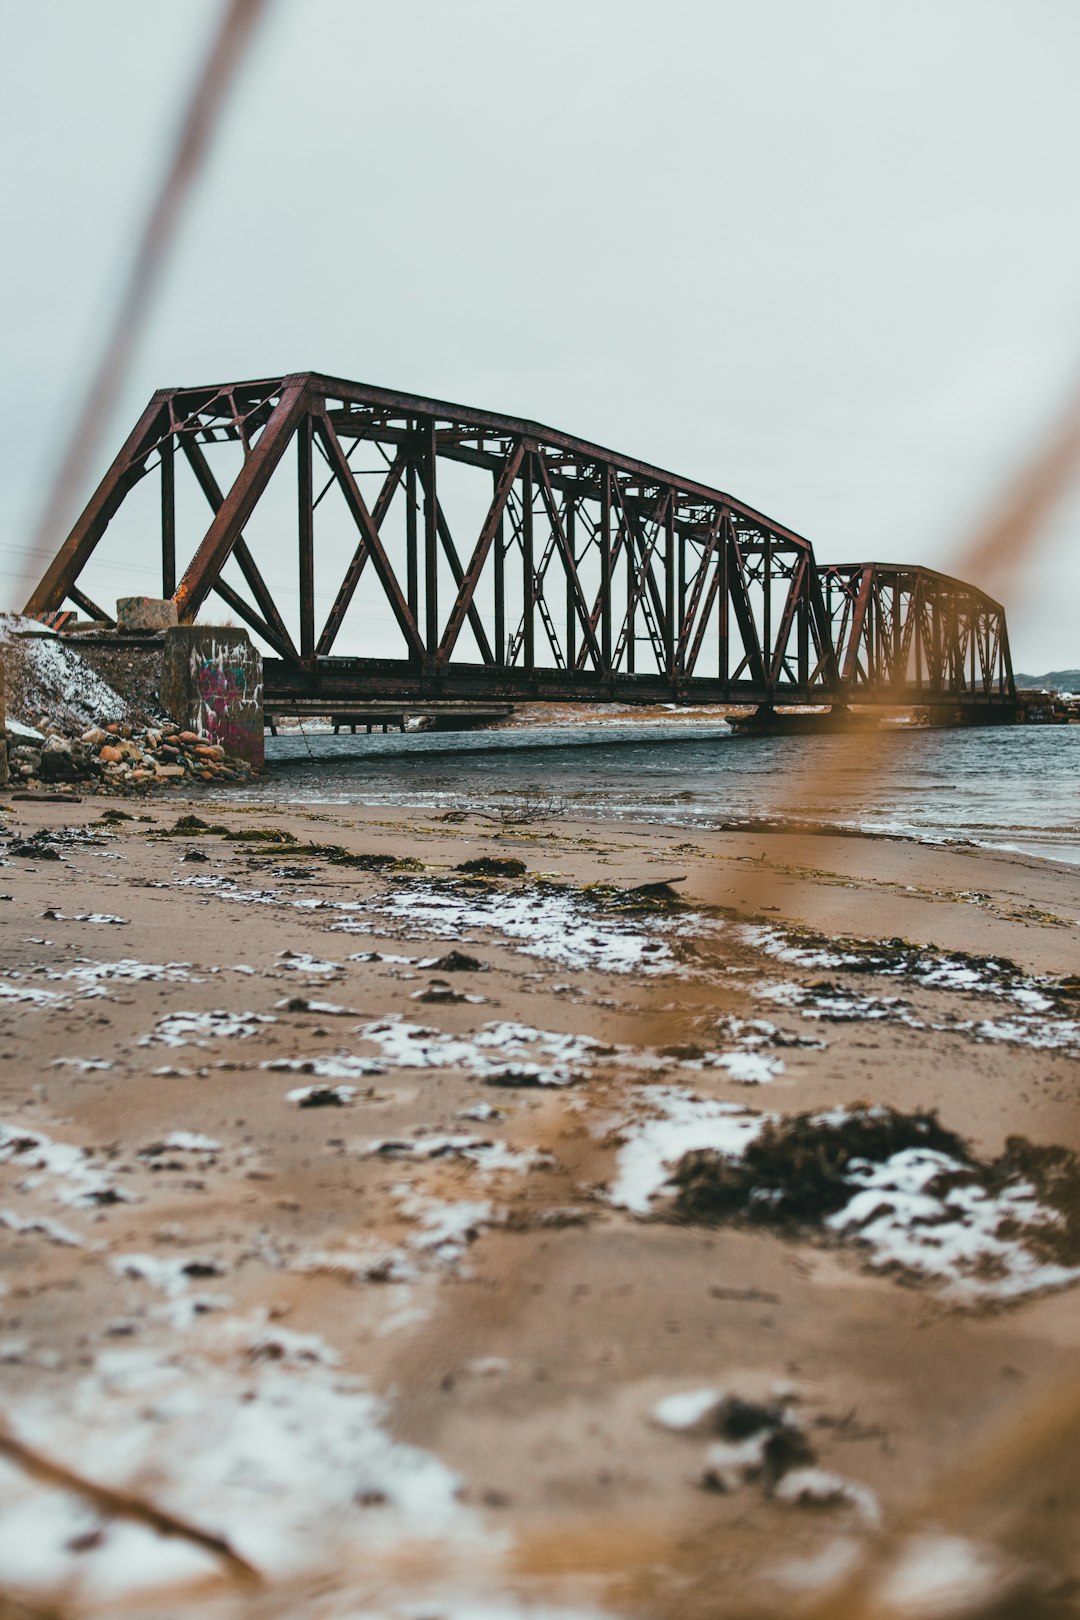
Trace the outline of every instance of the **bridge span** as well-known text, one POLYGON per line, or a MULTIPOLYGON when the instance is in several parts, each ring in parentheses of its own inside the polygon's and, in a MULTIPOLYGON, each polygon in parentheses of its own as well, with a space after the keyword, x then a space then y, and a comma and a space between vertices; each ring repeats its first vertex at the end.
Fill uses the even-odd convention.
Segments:
POLYGON ((153 567, 182 624, 213 617, 211 595, 251 630, 264 648, 267 708, 326 701, 327 711, 387 699, 416 707, 442 700, 798 705, 921 704, 962 710, 967 718, 1003 718, 1016 704, 1004 609, 973 586, 925 568, 877 563, 821 564, 808 540, 726 493, 532 422, 312 373, 156 392, 26 604, 28 614, 52 613, 71 603, 94 618, 109 620, 92 596, 94 570, 117 542, 153 567))

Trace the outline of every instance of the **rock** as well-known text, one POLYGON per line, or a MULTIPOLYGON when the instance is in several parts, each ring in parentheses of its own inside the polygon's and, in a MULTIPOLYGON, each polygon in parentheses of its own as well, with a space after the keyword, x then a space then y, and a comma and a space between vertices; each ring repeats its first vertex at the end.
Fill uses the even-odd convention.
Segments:
POLYGON ((178 621, 175 602, 171 598, 161 599, 146 597, 125 597, 117 600, 117 625, 119 630, 140 631, 161 631, 176 626, 178 621))
POLYGON ((101 761, 107 764, 119 764, 122 760, 122 755, 119 749, 112 745, 107 744, 101 748, 98 756, 101 761))
POLYGON ((81 773, 82 759, 75 753, 73 745, 68 739, 51 734, 46 740, 41 751, 40 774, 44 781, 70 781, 78 779, 81 773))
POLYGON ((225 749, 219 745, 203 743, 196 745, 194 751, 197 756, 209 760, 223 760, 225 756, 225 749))
POLYGON ((94 727, 82 734, 80 741, 90 746, 98 746, 107 741, 108 733, 100 727, 94 727))
POLYGON ((172 779, 181 779, 187 774, 183 766, 178 764, 158 764, 156 767, 156 774, 159 778, 172 779))
POLYGON ((196 733, 189 731, 181 731, 179 734, 179 742, 186 744, 197 744, 200 740, 196 733))

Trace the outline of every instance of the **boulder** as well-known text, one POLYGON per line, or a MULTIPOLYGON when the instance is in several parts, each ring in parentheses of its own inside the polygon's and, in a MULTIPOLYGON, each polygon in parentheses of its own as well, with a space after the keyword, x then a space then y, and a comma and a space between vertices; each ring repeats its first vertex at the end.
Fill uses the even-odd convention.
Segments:
POLYGON ((40 775, 43 781, 76 781, 82 774, 83 760, 68 739, 53 734, 46 739, 41 751, 40 775))
POLYGON ((160 632, 177 625, 178 620, 175 602, 171 598, 161 599, 146 597, 129 597, 117 599, 117 626, 120 631, 160 632))

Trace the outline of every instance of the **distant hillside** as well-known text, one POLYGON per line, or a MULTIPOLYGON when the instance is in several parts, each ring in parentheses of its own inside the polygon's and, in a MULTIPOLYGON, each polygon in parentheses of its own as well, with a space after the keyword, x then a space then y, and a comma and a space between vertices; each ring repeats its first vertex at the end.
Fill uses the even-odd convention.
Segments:
POLYGON ((1038 676, 1016 673, 1014 677, 1017 687, 1039 689, 1046 688, 1075 692, 1080 691, 1080 668, 1054 671, 1038 676))

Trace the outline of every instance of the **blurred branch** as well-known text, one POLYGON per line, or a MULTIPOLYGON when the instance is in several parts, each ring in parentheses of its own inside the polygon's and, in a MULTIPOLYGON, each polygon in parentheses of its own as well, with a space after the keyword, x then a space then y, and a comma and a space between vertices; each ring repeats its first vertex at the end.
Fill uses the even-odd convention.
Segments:
POLYGON ((174 248, 183 209, 204 166, 220 120, 255 35, 256 27, 268 9, 268 0, 227 0, 207 57, 198 74, 174 146, 158 186, 116 308, 116 314, 32 537, 17 600, 27 598, 42 559, 55 549, 67 532, 75 500, 88 476, 174 248))
POLYGON ((257 1583, 261 1580, 258 1570, 232 1548, 224 1537, 203 1530, 139 1497, 90 1480, 63 1465, 48 1458, 18 1438, 0 1421, 0 1452, 40 1482, 72 1492, 87 1500, 104 1515, 137 1522, 163 1536, 186 1540, 217 1556, 236 1577, 246 1582, 257 1583))

